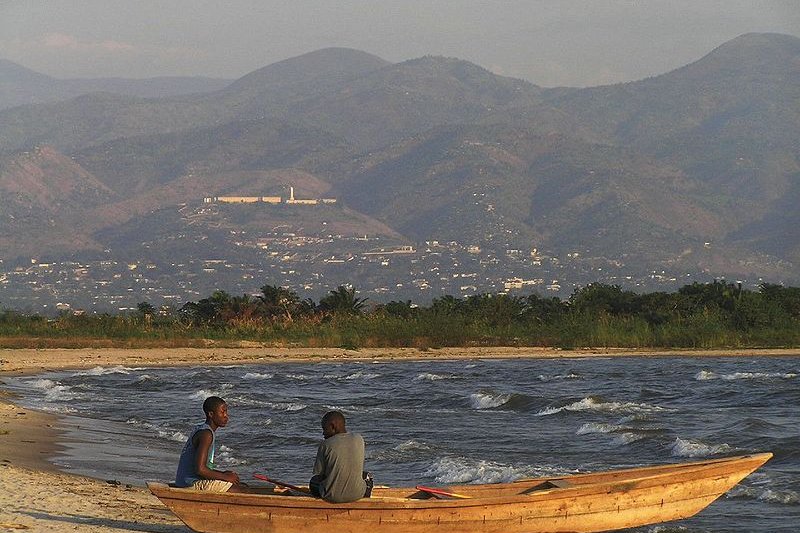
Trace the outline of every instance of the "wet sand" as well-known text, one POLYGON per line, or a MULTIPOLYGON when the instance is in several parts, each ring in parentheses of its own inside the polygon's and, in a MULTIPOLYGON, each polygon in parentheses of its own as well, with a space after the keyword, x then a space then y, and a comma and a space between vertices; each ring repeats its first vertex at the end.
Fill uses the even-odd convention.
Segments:
POLYGON ((0 350, 0 532, 19 531, 74 531, 79 533, 128 531, 184 533, 190 531, 146 490, 59 472, 47 459, 58 452, 59 434, 54 416, 15 406, 14 399, 2 391, 2 376, 29 374, 48 370, 105 366, 192 366, 234 364, 264 364, 286 362, 333 360, 439 360, 489 358, 541 358, 647 356, 670 356, 683 355, 693 357, 718 356, 800 356, 800 349, 744 350, 662 350, 589 349, 568 351, 544 348, 452 348, 427 350, 409 349, 365 349, 357 351, 331 348, 323 349, 234 348, 116 349, 92 349, 0 350))

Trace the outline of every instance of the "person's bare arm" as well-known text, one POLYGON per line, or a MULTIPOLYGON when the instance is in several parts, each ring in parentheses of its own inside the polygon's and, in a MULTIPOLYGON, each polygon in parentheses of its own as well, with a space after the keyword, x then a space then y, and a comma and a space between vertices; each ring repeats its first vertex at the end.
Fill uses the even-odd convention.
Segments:
POLYGON ((232 471, 220 471, 212 469, 207 466, 208 457, 213 438, 210 430, 203 430, 197 432, 194 438, 197 451, 195 467, 195 471, 200 478, 207 479, 214 479, 231 482, 235 485, 240 484, 239 475, 232 471))

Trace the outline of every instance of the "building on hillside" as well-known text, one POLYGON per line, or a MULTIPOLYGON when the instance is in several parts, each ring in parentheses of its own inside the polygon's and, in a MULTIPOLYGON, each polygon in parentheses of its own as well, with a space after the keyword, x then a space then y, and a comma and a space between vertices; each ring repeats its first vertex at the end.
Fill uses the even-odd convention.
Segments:
POLYGON ((286 202, 287 204, 304 205, 314 205, 318 203, 318 200, 310 199, 296 199, 294 195, 294 186, 289 186, 290 192, 289 198, 286 202))
POLYGON ((256 196, 248 197, 250 196, 224 196, 216 198, 219 203, 257 203, 260 201, 260 197, 256 196))
POLYGON ((281 196, 227 196, 203 197, 203 203, 208 204, 218 203, 239 204, 264 203, 274 205, 285 203, 292 205, 307 205, 330 204, 337 204, 337 198, 307 199, 303 199, 295 198, 294 191, 294 186, 289 186, 289 197, 284 201, 281 196))

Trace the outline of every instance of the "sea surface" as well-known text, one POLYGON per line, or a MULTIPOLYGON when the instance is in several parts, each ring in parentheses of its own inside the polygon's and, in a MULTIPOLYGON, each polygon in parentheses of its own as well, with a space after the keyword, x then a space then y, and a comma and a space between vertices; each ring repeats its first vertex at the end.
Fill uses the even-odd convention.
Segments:
POLYGON ((800 532, 800 358, 669 358, 516 359, 401 362, 336 362, 185 368, 99 367, 81 371, 62 371, 5 380, 5 387, 19 393, 21 405, 61 414, 67 450, 53 461, 68 471, 140 485, 146 480, 172 480, 178 456, 193 424, 203 421, 201 404, 208 395, 221 395, 229 403, 231 422, 217 433, 217 467, 235 469, 245 481, 255 472, 296 484, 307 483, 321 436, 320 417, 330 408, 344 411, 350 431, 363 434, 367 443, 366 468, 374 473, 377 484, 404 485, 506 482, 523 477, 556 475, 695 460, 769 451, 776 457, 696 517, 675 523, 634 529, 638 532, 800 532))

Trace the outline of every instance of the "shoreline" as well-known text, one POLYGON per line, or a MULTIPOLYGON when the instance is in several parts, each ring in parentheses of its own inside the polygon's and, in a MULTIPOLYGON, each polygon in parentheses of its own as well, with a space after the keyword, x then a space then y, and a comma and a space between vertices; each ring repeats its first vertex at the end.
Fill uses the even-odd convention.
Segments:
POLYGON ((59 439, 63 434, 58 428, 59 416, 18 406, 13 395, 3 389, 3 377, 29 375, 45 371, 114 366, 171 366, 236 365, 336 361, 444 361, 460 359, 651 357, 800 357, 800 349, 654 350, 639 350, 610 348, 565 350, 550 348, 485 347, 428 349, 402 348, 349 350, 340 348, 269 348, 244 346, 239 348, 157 348, 135 349, 113 348, 51 349, 0 349, 0 478, 0 530, 17 530, 50 531, 62 526, 78 532, 107 533, 119 530, 178 533, 190 531, 145 489, 123 485, 62 472, 50 461, 60 450, 59 439))
POLYGON ((630 357, 800 357, 800 348, 684 349, 579 348, 569 349, 534 347, 476 347, 423 349, 413 348, 364 348, 356 350, 341 348, 290 348, 256 347, 245 343, 240 347, 176 348, 48 348, 0 349, 0 378, 4 375, 23 375, 52 370, 90 368, 96 366, 184 366, 240 364, 264 364, 288 362, 355 361, 392 361, 476 359, 630 357))

